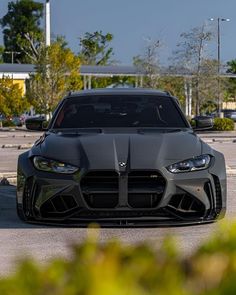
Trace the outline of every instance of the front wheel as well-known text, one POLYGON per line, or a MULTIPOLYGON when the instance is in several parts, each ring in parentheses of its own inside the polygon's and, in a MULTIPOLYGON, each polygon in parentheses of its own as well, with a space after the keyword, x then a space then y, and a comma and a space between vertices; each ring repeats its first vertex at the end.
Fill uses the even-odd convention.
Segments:
POLYGON ((28 220, 29 219, 25 216, 22 206, 18 206, 20 205, 17 203, 16 204, 17 214, 19 219, 24 222, 27 222, 28 220))

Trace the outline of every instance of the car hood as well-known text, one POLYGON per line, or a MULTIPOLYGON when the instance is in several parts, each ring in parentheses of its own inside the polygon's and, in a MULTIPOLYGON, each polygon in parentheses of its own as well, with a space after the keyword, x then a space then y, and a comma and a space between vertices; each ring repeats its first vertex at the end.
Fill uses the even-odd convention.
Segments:
POLYGON ((31 155, 40 155, 44 157, 57 160, 80 167, 87 169, 119 169, 122 163, 132 169, 155 169, 183 160, 200 155, 202 151, 202 141, 191 131, 180 131, 176 132, 145 132, 123 133, 99 133, 89 134, 47 133, 42 139, 37 142, 31 151, 31 155))

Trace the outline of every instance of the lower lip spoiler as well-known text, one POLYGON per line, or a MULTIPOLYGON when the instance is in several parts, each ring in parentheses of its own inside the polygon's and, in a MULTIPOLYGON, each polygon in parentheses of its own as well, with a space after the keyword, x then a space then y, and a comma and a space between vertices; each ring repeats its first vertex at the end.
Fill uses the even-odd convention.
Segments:
POLYGON ((215 222, 216 220, 207 219, 183 220, 170 219, 147 217, 143 217, 145 218, 140 218, 136 219, 132 218, 123 218, 115 219, 117 218, 88 219, 84 218, 78 219, 59 220, 54 220, 50 219, 50 220, 43 219, 33 220, 29 220, 28 222, 33 224, 40 225, 46 225, 66 227, 82 227, 87 228, 85 227, 97 228, 98 226, 108 228, 114 227, 125 228, 153 227, 174 227, 181 226, 198 225, 202 224, 215 222))

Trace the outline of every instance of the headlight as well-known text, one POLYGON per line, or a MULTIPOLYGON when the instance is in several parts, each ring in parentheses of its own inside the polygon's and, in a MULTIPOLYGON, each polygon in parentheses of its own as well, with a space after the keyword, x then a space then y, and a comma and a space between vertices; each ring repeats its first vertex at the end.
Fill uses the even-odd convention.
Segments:
POLYGON ((195 171, 207 169, 210 165, 211 157, 208 155, 203 155, 196 157, 180 162, 173 164, 167 167, 168 171, 169 171, 172 173, 179 173, 195 171))
POLYGON ((53 160, 44 158, 39 156, 35 156, 33 159, 33 161, 35 168, 42 171, 67 174, 72 174, 76 172, 80 168, 71 165, 60 162, 53 160))

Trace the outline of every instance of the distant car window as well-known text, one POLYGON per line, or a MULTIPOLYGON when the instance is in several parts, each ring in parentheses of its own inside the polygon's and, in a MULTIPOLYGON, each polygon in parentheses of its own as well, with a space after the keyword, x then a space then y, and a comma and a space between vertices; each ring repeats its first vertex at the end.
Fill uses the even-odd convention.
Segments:
POLYGON ((176 105, 169 97, 160 97, 148 95, 140 96, 130 95, 126 96, 110 95, 100 96, 96 95, 94 96, 74 97, 67 100, 60 110, 54 123, 52 128, 89 128, 112 127, 168 127, 183 128, 188 127, 176 105))

